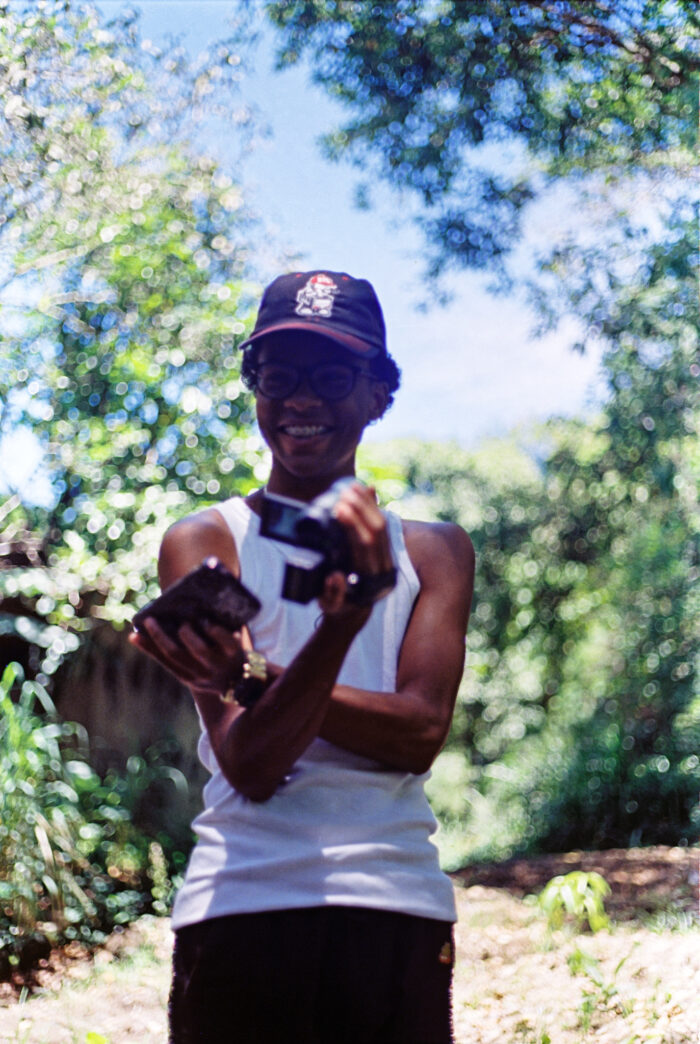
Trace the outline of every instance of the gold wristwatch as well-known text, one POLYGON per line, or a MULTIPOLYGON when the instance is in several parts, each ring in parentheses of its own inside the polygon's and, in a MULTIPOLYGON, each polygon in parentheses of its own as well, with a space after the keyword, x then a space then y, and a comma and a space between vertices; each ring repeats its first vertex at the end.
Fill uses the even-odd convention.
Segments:
POLYGON ((263 693, 268 678, 267 661, 263 655, 251 649, 245 653, 245 658, 240 679, 225 691, 221 697, 224 702, 237 702, 240 706, 251 707, 263 693))

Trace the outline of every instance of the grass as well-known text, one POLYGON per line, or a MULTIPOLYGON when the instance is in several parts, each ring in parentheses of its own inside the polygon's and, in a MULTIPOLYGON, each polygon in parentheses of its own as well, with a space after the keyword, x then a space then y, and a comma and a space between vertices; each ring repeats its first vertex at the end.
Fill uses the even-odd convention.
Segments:
POLYGON ((57 992, 43 991, 24 1003, 0 1010, 0 1044, 119 1044, 136 1040, 141 1044, 163 1044, 166 1038, 166 1006, 169 983, 169 923, 163 918, 145 917, 137 923, 138 936, 127 943, 123 952, 115 957, 106 951, 98 953, 94 961, 75 962, 67 971, 57 992))

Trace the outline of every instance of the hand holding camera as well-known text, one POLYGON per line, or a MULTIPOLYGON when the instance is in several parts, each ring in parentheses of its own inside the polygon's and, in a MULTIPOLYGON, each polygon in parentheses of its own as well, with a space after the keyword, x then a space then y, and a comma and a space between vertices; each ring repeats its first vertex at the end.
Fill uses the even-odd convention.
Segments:
MULTIPOLYGON (((317 560, 313 566, 287 565, 281 595, 285 599, 304 604, 317 597, 323 612, 336 615, 352 608, 368 607, 391 591, 397 580, 386 531, 386 522, 371 491, 348 478, 338 482, 310 504, 269 494, 262 501, 261 535, 311 551, 317 560)), ((251 665, 252 649, 243 647, 240 629, 260 611, 260 601, 220 562, 211 556, 135 615, 132 642, 150 654, 186 684, 201 691, 212 691, 248 706, 258 697, 263 685, 251 665)))
POLYGON ((184 683, 194 688, 219 694, 228 691, 244 670, 249 652, 243 646, 241 628, 260 611, 260 601, 220 562, 211 555, 197 568, 169 587, 156 599, 137 613, 133 621, 132 642, 151 655, 184 683))
POLYGON ((385 531, 385 521, 371 491, 349 478, 339 480, 310 504, 267 493, 262 500, 261 535, 315 552, 318 557, 316 564, 311 566, 286 565, 282 598, 303 604, 323 594, 328 576, 339 572, 345 576, 344 600, 356 606, 369 606, 392 589, 396 582, 396 572, 385 531))

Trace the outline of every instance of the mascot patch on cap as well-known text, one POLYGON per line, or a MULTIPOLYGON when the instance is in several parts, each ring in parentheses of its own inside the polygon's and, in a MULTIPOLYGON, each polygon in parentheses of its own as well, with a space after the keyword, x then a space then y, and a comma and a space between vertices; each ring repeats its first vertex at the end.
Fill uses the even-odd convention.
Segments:
POLYGON ((305 285, 296 295, 297 305, 295 311, 299 316, 316 316, 326 318, 330 318, 332 314, 334 297, 338 292, 338 288, 334 281, 325 273, 319 273, 312 276, 305 285))

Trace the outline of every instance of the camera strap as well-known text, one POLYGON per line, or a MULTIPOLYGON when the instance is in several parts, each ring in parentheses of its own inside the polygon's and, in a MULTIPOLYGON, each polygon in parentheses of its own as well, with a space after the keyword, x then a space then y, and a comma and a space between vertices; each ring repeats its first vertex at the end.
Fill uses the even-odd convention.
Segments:
POLYGON ((373 604, 380 594, 396 587, 397 573, 396 566, 381 573, 368 575, 362 575, 354 572, 347 575, 346 579, 348 587, 346 600, 356 605, 366 606, 373 604))

